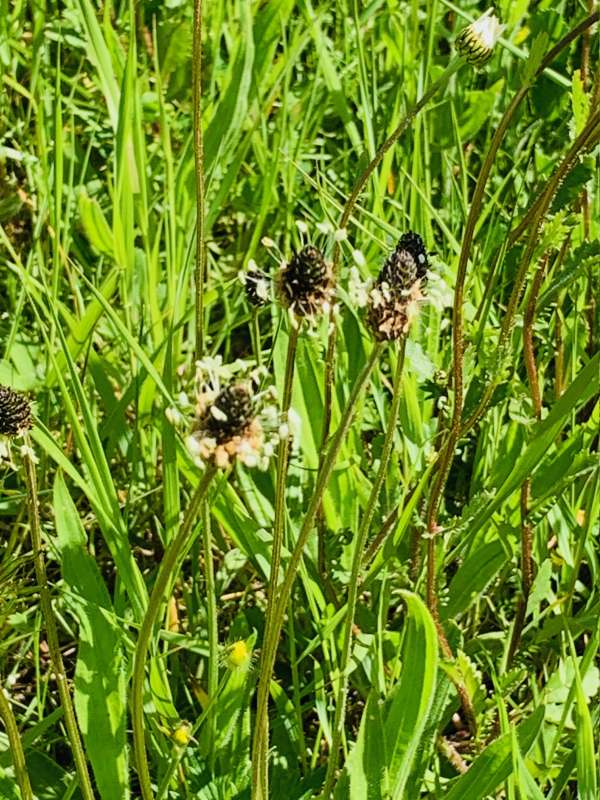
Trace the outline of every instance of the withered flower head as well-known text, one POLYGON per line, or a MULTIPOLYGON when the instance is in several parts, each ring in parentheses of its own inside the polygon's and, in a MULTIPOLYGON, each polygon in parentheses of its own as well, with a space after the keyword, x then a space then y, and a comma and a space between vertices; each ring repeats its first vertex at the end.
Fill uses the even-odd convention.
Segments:
POLYGON ((312 245, 307 245, 294 255, 289 262, 284 262, 280 270, 278 282, 279 292, 283 304, 299 317, 310 317, 329 310, 334 294, 332 270, 320 250, 312 245))
POLYGON ((367 322, 376 340, 398 340, 407 334, 411 323, 418 313, 419 304, 423 297, 422 291, 426 281, 428 259, 421 237, 410 232, 403 235, 394 251, 386 260, 376 280, 369 293, 367 313, 367 322))
POLYGON ((32 423, 31 418, 31 408, 29 400, 23 395, 5 386, 0 386, 0 435, 11 437, 15 437, 21 435, 31 428, 32 423))
POLYGON ((247 300, 252 306, 257 307, 264 306, 269 302, 271 281, 268 275, 259 268, 254 260, 250 260, 247 270, 239 272, 239 279, 243 283, 247 300))
POLYGON ((207 359, 198 363, 195 417, 191 433, 187 439, 188 449, 199 467, 211 462, 220 468, 225 468, 237 460, 249 467, 266 468, 278 437, 275 431, 278 424, 278 416, 276 408, 263 403, 267 392, 257 393, 252 377, 235 376, 232 369, 222 366, 220 360, 207 359))

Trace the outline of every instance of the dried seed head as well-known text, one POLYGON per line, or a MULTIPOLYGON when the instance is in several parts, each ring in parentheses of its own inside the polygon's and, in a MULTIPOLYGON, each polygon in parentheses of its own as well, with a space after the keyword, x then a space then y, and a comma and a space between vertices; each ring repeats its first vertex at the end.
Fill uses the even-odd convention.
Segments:
POLYGON ((412 321, 418 313, 419 304, 423 297, 422 290, 426 280, 428 261, 423 242, 418 234, 410 232, 403 235, 394 251, 386 260, 374 285, 368 295, 367 323, 376 339, 381 340, 397 340, 406 335, 412 321))
POLYGON ((5 386, 0 386, 0 435, 11 437, 15 437, 21 435, 31 428, 32 424, 31 417, 31 408, 29 400, 23 395, 5 386))
POLYGON ((299 317, 313 316, 321 312, 326 311, 333 298, 333 276, 330 266, 319 249, 311 245, 307 245, 300 252, 296 253, 288 263, 284 263, 279 273, 279 291, 283 304, 299 317))
POLYGON ((460 32, 455 42, 455 46, 458 52, 465 57, 468 62, 476 66, 481 66, 488 62, 492 56, 494 47, 501 35, 505 26, 501 25, 498 18, 494 15, 491 7, 479 18, 460 32))
POLYGON ((246 431, 252 420, 253 414, 253 407, 250 395, 246 387, 242 385, 230 385, 224 387, 213 402, 204 412, 199 421, 199 426, 220 445, 236 436, 240 436, 246 431))
POLYGON ((398 288, 401 290, 408 290, 418 279, 418 270, 417 263, 409 251, 397 246, 393 252, 384 263, 378 279, 378 283, 386 282, 389 286, 398 288))
POLYGON ((411 323, 418 313, 419 302, 423 299, 420 289, 419 281, 415 282, 408 293, 401 291, 385 282, 378 281, 370 292, 367 316, 367 322, 376 340, 398 340, 407 334, 411 323))

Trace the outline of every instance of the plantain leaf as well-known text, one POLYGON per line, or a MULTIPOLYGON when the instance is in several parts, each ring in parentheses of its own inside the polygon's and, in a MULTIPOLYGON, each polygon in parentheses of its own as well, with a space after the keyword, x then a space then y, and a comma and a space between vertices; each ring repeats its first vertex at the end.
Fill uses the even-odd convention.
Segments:
POLYGON ((408 611, 405 638, 402 651, 402 671, 399 683, 395 691, 385 723, 384 732, 387 749, 389 795, 393 800, 401 800, 405 795, 405 788, 427 721, 435 690, 438 664, 438 645, 436 629, 431 614, 417 595, 407 592, 402 592, 408 611))
MULTIPOLYGON (((512 732, 509 731, 501 736, 484 749, 472 764, 467 772, 457 779, 446 796, 446 800, 481 800, 494 793, 498 786, 509 777, 513 768, 512 743, 512 732)), ((526 755, 534 744, 544 719, 544 708, 539 706, 529 718, 516 727, 519 747, 521 755, 526 755)))
POLYGON ((68 601, 79 624, 79 644, 74 684, 74 701, 78 719, 99 791, 103 800, 129 797, 126 734, 127 703, 126 696, 126 681, 123 663, 121 627, 116 618, 107 589, 95 561, 86 550, 86 536, 78 514, 60 471, 56 475, 53 495, 57 540, 65 584, 68 590, 68 601))

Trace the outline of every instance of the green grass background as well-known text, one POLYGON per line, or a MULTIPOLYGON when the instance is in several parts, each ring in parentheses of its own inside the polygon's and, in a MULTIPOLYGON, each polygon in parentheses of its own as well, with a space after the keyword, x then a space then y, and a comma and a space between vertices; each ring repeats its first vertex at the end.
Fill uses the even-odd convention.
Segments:
MULTIPOLYGON (((531 207, 598 101, 598 28, 566 49, 532 87, 501 144, 478 216, 466 283, 466 413, 473 409, 492 375, 500 377, 489 409, 479 425, 460 441, 445 491, 438 550, 441 615, 458 658, 447 664, 437 653, 435 628, 422 602, 424 567, 408 572, 411 542, 421 526, 433 460, 451 408, 451 312, 457 260, 477 174, 501 116, 525 78, 533 41, 545 52, 589 13, 584 3, 519 0, 497 6, 506 30, 490 64, 480 71, 464 65, 385 157, 356 208, 343 248, 334 424, 371 346, 361 315, 348 301, 347 280, 354 248, 364 253, 363 277, 374 276, 402 231, 418 230, 433 254, 427 302, 408 340, 399 423, 392 459, 374 521, 373 536, 393 508, 405 509, 365 577, 357 613, 345 747, 347 759, 336 790, 337 798, 597 798, 599 421, 598 292, 598 149, 582 157, 558 190, 541 231, 526 286, 545 252, 550 256, 533 323, 544 412, 536 424, 523 360, 521 304, 506 360, 499 366, 495 344, 524 244, 507 240, 531 207), (519 589, 519 488, 531 476, 535 575, 520 652, 509 670, 505 660, 519 589), (477 714, 480 736, 471 740, 451 721, 460 708, 450 675, 466 685, 477 714), (462 776, 447 746, 471 768, 462 776), (587 82, 579 73, 587 46, 587 82)), ((192 3, 1 0, 0 5, 0 334, 0 382, 35 396, 38 479, 54 600, 88 758, 101 800, 136 797, 137 785, 129 753, 128 684, 136 633, 164 546, 173 536, 198 473, 165 413, 184 386, 178 368, 193 363, 195 192, 191 93, 192 3)), ((335 222, 357 176, 406 111, 447 66, 455 33, 485 8, 436 0, 353 2, 204 0, 203 87, 208 277, 205 296, 207 349, 227 361, 253 357, 252 315, 237 275, 253 257, 263 269, 275 268, 261 239, 271 237, 286 255, 303 241, 296 222, 307 224, 309 238, 330 253, 334 240, 315 226, 335 222)), ((311 537, 280 647, 271 694, 272 797, 310 798, 323 781, 353 535, 375 474, 390 400, 391 358, 383 358, 342 451, 325 499, 327 582, 319 576, 316 537, 311 537)), ((202 727, 184 752, 170 738, 182 719, 196 720, 207 699, 206 599, 200 545, 195 540, 176 591, 176 611, 153 650, 146 710, 152 770, 165 798, 249 798, 249 744, 255 675, 221 669, 213 740, 202 727)), ((79 796, 47 658, 28 541, 23 481, 6 462, 1 469, 0 668, 22 735, 34 790, 41 800, 79 796)), ((262 636, 275 476, 239 468, 218 486, 211 507, 220 644, 262 636)), ((326 324, 300 339, 293 402, 303 424, 289 476, 288 529, 292 541, 313 486, 320 438, 326 324)), ((288 331, 287 316, 271 305, 259 314, 262 355, 281 389, 288 331)), ((19 798, 5 739, 0 731, 0 797, 19 798)))

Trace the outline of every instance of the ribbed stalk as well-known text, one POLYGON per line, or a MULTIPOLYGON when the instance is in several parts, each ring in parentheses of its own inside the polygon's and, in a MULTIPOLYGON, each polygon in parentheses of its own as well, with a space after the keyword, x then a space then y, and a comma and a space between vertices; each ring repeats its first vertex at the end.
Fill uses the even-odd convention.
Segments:
POLYGON ((9 744, 9 751, 12 758, 16 779, 19 787, 22 800, 33 800, 33 795, 28 773, 20 735, 9 701, 5 695, 4 688, 0 685, 0 717, 3 721, 9 744))
POLYGON ((267 717, 269 689, 278 643, 294 581, 325 490, 335 464, 342 443, 352 423, 358 402, 362 395, 383 348, 383 343, 377 343, 373 348, 368 360, 355 382, 340 424, 332 438, 317 476, 316 484, 297 541, 286 569, 285 577, 269 622, 269 629, 265 632, 265 636, 259 671, 259 680, 253 749, 253 758, 252 800, 268 800, 268 787, 265 781, 265 752, 264 733, 267 717))
MULTIPOLYGON (((266 614, 265 615, 265 636, 267 635, 276 598, 278 581, 285 528, 285 495, 287 480, 290 445, 290 436, 286 436, 280 441, 278 453, 271 561, 266 614)), ((282 424, 287 424, 291 400, 295 367, 295 358, 301 322, 299 319, 296 326, 292 326, 289 334, 281 408, 282 416, 282 424)), ((260 781, 268 795, 268 746, 269 734, 267 717, 265 716, 263 730, 261 734, 262 751, 257 754, 257 763, 256 767, 260 772, 260 781)))
POLYGON ((217 468, 213 466, 208 466, 191 499, 179 532, 167 548, 163 557, 143 621, 142 621, 135 650, 131 693, 134 752, 141 793, 143 800, 153 800, 154 795, 152 789, 144 736, 143 695, 145 663, 154 626, 167 592, 169 589, 182 553, 188 543, 192 528, 217 468))
POLYGON ((43 550, 37 490, 37 482, 34 455, 29 435, 25 433, 24 438, 25 445, 23 459, 25 467, 30 525, 30 531, 34 560, 34 564, 40 597, 40 603, 45 626, 49 653, 57 684, 61 704, 63 709, 65 725, 70 743, 83 800, 94 800, 94 794, 66 676, 59 643, 58 631, 52 605, 48 584, 43 550))
POLYGON ((194 147, 196 190, 196 252, 195 275, 195 348, 196 360, 204 355, 204 293, 206 277, 205 224, 205 197, 203 123, 201 98, 202 88, 202 0, 194 0, 193 39, 193 83, 192 90, 194 113, 194 147))
POLYGON ((339 686, 337 695, 332 740, 322 798, 328 798, 332 792, 338 763, 339 751, 342 739, 348 690, 348 669, 352 647, 352 636, 364 549, 381 490, 386 476, 393 445, 396 429, 401 397, 401 386, 404 362, 405 338, 400 343, 393 384, 392 401, 378 471, 369 496, 353 549, 351 572, 348 588, 348 595, 341 654, 339 664, 339 686))

